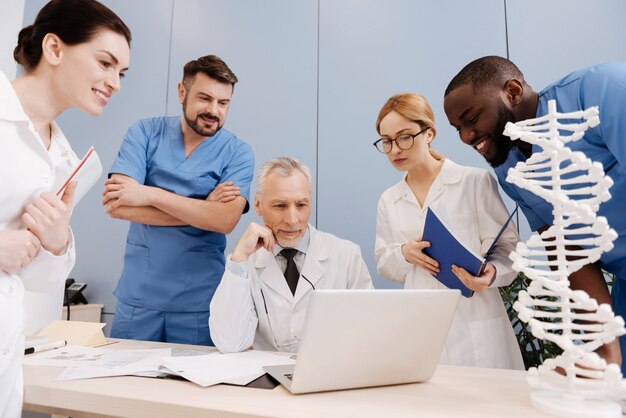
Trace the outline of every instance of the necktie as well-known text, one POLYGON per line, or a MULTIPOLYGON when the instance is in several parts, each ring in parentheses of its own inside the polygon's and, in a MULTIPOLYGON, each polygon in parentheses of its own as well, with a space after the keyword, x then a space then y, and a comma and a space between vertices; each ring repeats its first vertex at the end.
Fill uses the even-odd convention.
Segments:
POLYGON ((293 295, 295 295, 295 293, 298 281, 300 275, 294 260, 294 256, 298 253, 298 249, 287 248, 282 250, 279 254, 286 259, 287 262, 284 274, 288 285, 293 295))

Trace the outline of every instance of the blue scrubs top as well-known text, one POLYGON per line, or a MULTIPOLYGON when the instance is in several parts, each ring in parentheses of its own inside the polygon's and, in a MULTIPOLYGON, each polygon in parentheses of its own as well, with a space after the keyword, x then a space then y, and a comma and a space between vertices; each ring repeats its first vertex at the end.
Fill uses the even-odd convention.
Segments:
MULTIPOLYGON (((127 239, 123 272, 114 293, 118 300, 128 305, 169 312, 191 312, 208 311, 210 302, 224 272, 226 238, 224 234, 202 230, 192 226, 170 227, 154 226, 131 222, 127 239)), ((153 186, 184 196, 204 200, 219 183, 232 180, 240 189, 241 195, 249 202, 250 186, 254 172, 254 155, 250 146, 223 128, 215 135, 206 139, 186 158, 183 141, 180 116, 143 119, 129 128, 109 175, 116 173, 128 175, 142 184, 153 186)), ((247 202, 244 213, 250 208, 247 202)))
MULTIPOLYGON (((548 112, 547 101, 555 99, 558 112, 571 112, 595 106, 599 107, 600 124, 593 128, 589 128, 582 139, 567 144, 574 151, 581 151, 591 160, 602 163, 605 172, 615 183, 610 190, 612 199, 600 205, 598 215, 607 217, 610 226, 617 232, 618 238, 614 242, 615 247, 609 252, 603 254, 600 260, 602 268, 626 280, 626 217, 624 211, 626 202, 626 63, 607 63, 572 73, 541 91, 536 116, 543 116, 548 112)), ((545 225, 553 225, 552 205, 528 191, 517 187, 505 181, 508 169, 515 166, 518 161, 525 161, 526 157, 515 146, 509 154, 505 163, 495 169, 499 182, 505 192, 514 200, 519 203, 533 230, 537 230, 545 225)), ((540 151, 540 147, 533 146, 533 152, 540 151)))

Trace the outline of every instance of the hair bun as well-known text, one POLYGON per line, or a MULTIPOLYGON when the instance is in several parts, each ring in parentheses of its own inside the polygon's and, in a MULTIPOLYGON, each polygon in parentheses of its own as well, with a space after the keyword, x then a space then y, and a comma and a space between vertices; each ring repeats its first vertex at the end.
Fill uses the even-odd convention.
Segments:
POLYGON ((32 64, 30 59, 32 55, 34 49, 32 44, 33 40, 34 25, 30 25, 20 30, 18 37, 18 41, 16 46, 13 52, 13 56, 16 62, 22 65, 27 67, 32 64))

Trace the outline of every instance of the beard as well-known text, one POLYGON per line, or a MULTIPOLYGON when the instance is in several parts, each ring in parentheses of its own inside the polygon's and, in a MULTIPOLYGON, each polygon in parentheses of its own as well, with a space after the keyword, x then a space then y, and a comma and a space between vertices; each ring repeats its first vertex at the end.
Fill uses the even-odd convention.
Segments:
POLYGON ((296 238, 290 239, 283 238, 279 238, 274 234, 276 241, 281 247, 286 248, 294 248, 299 242, 302 238, 304 234, 301 235, 296 238))
POLYGON ((513 114, 504 104, 500 99, 499 104, 499 115, 495 130, 491 136, 492 140, 492 146, 494 147, 495 153, 490 159, 485 155, 484 157, 491 166, 491 167, 496 168, 503 164, 508 157, 509 151, 513 147, 513 143, 511 139, 503 133, 507 122, 516 122, 513 114))
POLYGON ((209 137, 214 136, 217 132, 223 125, 218 117, 214 115, 209 112, 200 113, 196 115, 195 119, 192 119, 187 113, 187 95, 185 95, 185 99, 183 101, 183 112, 184 118, 190 128, 199 135, 205 137, 209 137), (212 120, 218 123, 212 127, 206 127, 202 122, 203 118, 205 120, 212 120))

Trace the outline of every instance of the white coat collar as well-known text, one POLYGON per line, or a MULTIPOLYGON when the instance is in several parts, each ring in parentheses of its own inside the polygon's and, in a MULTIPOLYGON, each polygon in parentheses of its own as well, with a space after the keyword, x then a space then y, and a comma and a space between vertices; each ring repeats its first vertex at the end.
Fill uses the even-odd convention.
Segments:
MULTIPOLYGON (((437 199, 445 190, 447 185, 454 184, 462 180, 462 167, 447 158, 446 158, 440 171, 431 186, 423 208, 426 208, 433 201, 437 199)), ((407 174, 405 174, 400 182, 396 186, 393 196, 394 203, 400 200, 404 200, 416 205, 419 206, 417 201, 412 191, 406 182, 407 174)))
MULTIPOLYGON (((292 295, 282 272, 279 268, 273 253, 267 251, 259 252, 258 257, 254 258, 253 266, 260 280, 286 299, 297 303, 304 295, 313 290, 310 284, 302 278, 298 282, 295 295, 292 295)), ((309 244, 301 274, 305 276, 314 286, 325 276, 329 257, 325 236, 309 224, 310 237, 309 244)))
POLYGON ((10 81, 3 72, 0 71, 0 96, 4 98, 0 103, 0 120, 17 121, 23 121, 28 122, 30 120, 26 114, 10 81))
MULTIPOLYGON (((2 71, 0 71, 0 97, 4 97, 0 104, 0 120, 15 122, 23 122, 27 123, 33 135, 29 136, 24 139, 32 145, 35 152, 41 153, 49 160, 49 154, 41 140, 36 133, 31 120, 25 112, 19 99, 10 81, 2 71)), ((54 119, 51 123, 51 140, 57 144, 61 150, 61 154, 64 158, 69 155, 71 148, 67 139, 54 119)))

